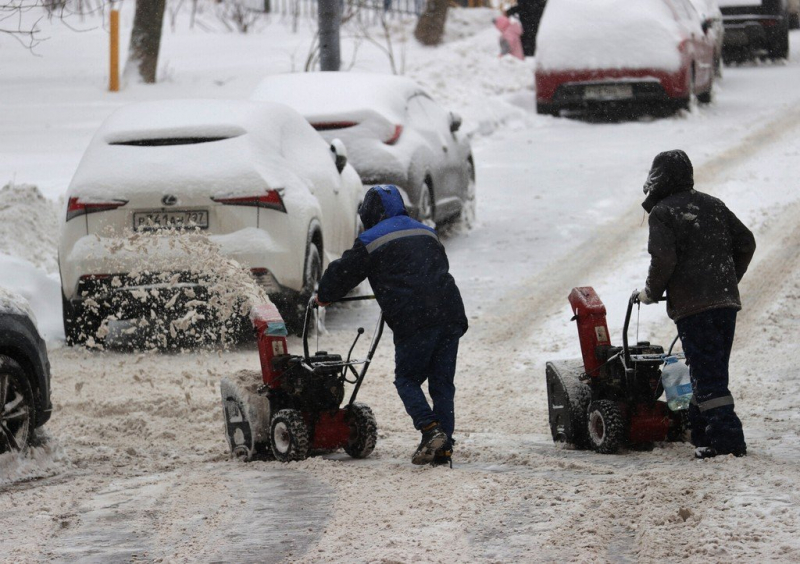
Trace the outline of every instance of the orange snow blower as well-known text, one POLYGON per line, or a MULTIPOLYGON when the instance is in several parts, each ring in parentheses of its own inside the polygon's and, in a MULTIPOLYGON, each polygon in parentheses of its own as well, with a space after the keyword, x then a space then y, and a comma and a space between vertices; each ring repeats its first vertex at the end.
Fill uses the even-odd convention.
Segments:
POLYGON ((622 347, 612 346, 608 332, 605 307, 592 287, 579 287, 573 289, 568 298, 577 323, 582 355, 581 359, 546 362, 546 373, 550 426, 554 442, 568 443, 579 449, 590 448, 598 452, 608 454, 617 452, 621 447, 650 448, 654 442, 683 440, 685 426, 684 415, 669 409, 666 403, 657 399, 662 395, 661 368, 665 357, 663 347, 642 341, 631 347, 628 342, 628 332, 633 306, 639 302, 635 291, 628 302, 622 337, 622 347))
MULTIPOLYGON (((288 355, 286 325, 273 304, 255 307, 251 314, 257 337, 262 372, 242 371, 234 376, 223 378, 221 388, 227 442, 233 455, 246 460, 257 458, 273 458, 285 462, 304 459, 310 454, 343 449, 354 458, 366 458, 374 449, 377 438, 377 423, 369 407, 355 400, 380 340, 384 325, 382 313, 379 317, 366 359, 351 359, 352 353, 364 330, 360 327, 346 359, 339 355, 320 351, 310 354, 308 340, 313 311, 318 307, 313 298, 307 307, 302 337, 303 355, 288 355), (354 388, 346 405, 341 407, 345 394, 345 383, 353 384, 354 388)), ((374 295, 340 299, 346 301, 374 299, 374 295)))

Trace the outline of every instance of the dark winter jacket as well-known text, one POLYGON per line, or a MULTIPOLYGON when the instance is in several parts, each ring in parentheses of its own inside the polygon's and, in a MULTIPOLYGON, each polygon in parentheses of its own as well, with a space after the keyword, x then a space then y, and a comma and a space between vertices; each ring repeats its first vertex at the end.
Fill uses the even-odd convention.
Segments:
POLYGON ((646 290, 649 297, 657 301, 666 289, 668 314, 675 321, 690 315, 717 308, 729 308, 742 309, 737 285, 746 271, 756 248, 754 236, 719 199, 694 190, 692 163, 683 151, 668 151, 658 155, 655 159, 645 186, 646 198, 642 205, 650 213, 648 251, 652 255, 646 290))
POLYGON ((394 185, 373 187, 367 193, 359 213, 366 230, 357 238, 352 248, 344 253, 342 257, 329 265, 319 284, 318 299, 322 302, 332 302, 344 296, 367 277, 389 326, 393 331, 397 343, 422 328, 447 325, 459 326, 465 333, 468 325, 461 296, 453 278, 449 273, 449 262, 434 230, 408 217, 401 195, 394 185))
POLYGON ((509 8, 506 12, 507 16, 518 15, 523 29, 523 34, 521 38, 525 56, 533 56, 535 53, 535 43, 540 21, 542 17, 546 4, 546 0, 518 0, 516 5, 509 8))

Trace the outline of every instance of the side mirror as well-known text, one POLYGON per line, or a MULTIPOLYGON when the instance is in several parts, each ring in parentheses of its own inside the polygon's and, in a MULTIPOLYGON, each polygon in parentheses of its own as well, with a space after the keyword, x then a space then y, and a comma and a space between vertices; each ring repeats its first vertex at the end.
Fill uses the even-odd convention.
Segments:
POLYGON ((450 129, 451 133, 455 133, 459 130, 462 124, 462 119, 460 115, 454 112, 450 112, 450 129))
POLYGON ((713 24, 713 20, 711 19, 707 19, 703 20, 701 25, 703 33, 706 35, 711 28, 713 24))
POLYGON ((334 139, 331 143, 330 148, 337 170, 341 174, 347 164, 348 161, 346 148, 343 142, 338 139, 334 139))

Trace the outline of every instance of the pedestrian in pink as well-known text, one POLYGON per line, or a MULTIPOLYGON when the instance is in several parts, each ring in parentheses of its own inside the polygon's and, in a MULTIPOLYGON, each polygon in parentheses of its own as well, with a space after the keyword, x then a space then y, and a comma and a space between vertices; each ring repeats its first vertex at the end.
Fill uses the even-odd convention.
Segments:
POLYGON ((523 60, 524 56, 521 38, 523 31, 520 23, 503 15, 498 17, 493 20, 496 27, 501 33, 499 42, 501 51, 500 56, 508 54, 523 60))

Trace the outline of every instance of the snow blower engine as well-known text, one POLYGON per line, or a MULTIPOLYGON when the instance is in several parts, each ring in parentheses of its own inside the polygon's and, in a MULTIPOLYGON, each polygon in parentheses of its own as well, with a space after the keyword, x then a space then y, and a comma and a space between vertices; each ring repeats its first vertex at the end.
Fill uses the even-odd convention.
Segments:
POLYGON ((629 300, 623 330, 623 347, 612 346, 608 333, 605 307, 592 287, 573 288, 568 298, 577 322, 582 358, 573 360, 546 362, 546 371, 550 426, 554 442, 568 443, 579 449, 591 448, 600 453, 609 454, 617 452, 620 447, 649 448, 655 442, 683 440, 685 423, 682 413, 671 411, 665 402, 657 400, 662 395, 661 368, 665 357, 663 347, 643 341, 629 347, 628 332, 633 305, 639 302, 635 291, 629 300))
MULTIPOLYGON (((256 333, 262 372, 244 371, 220 381, 227 442, 233 455, 245 460, 273 457, 280 461, 302 460, 313 453, 329 452, 342 448, 353 458, 366 458, 374 449, 377 438, 377 425, 371 408, 355 401, 383 332, 383 315, 379 316, 366 359, 351 359, 352 353, 364 330, 360 327, 346 359, 322 350, 310 355, 308 339, 312 318, 317 306, 312 297, 307 308, 302 336, 303 356, 287 354, 287 331, 283 320, 273 304, 256 306, 251 313, 256 333), (340 408, 345 396, 345 383, 353 384, 354 388, 346 406, 340 408)), ((374 296, 359 296, 339 300, 346 301, 374 299, 374 296)))

